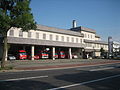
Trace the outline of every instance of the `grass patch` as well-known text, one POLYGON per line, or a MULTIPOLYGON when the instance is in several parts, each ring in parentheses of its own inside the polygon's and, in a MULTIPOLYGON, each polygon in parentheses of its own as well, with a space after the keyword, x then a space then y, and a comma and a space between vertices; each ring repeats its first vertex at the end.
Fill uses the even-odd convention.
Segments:
POLYGON ((12 70, 13 68, 13 66, 7 66, 3 68, 0 67, 0 70, 12 70))

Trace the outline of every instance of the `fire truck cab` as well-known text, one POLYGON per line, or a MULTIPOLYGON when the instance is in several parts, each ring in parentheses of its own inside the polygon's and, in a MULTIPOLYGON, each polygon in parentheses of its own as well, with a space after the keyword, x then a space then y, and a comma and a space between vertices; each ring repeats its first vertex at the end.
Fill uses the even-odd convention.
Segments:
POLYGON ((42 51, 38 54, 36 55, 39 55, 39 58, 44 59, 50 58, 49 57, 49 55, 47 51, 42 51))
POLYGON ((60 51, 59 54, 59 58, 65 58, 65 52, 64 51, 60 51))
POLYGON ((27 59, 27 55, 25 50, 19 50, 18 52, 17 59, 24 60, 22 59, 27 59))

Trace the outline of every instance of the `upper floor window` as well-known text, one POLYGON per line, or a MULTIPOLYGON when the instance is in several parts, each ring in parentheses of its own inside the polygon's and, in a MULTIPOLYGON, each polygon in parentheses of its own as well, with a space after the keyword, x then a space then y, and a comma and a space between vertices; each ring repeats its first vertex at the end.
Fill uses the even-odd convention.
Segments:
POLYGON ((91 34, 91 40, 93 38, 91 34))
POLYGON ((28 37, 31 38, 31 32, 28 32, 28 37))
POLYGON ((94 45, 96 49, 96 44, 94 44, 94 45))
POLYGON ((74 38, 72 36, 72 41, 74 44, 74 38))
POLYGON ((14 30, 10 30, 9 36, 10 34, 10 36, 14 36, 14 30))
POLYGON ((23 33, 20 29, 19 33, 19 37, 23 37, 23 33))
POLYGON ((50 36, 50 40, 53 40, 53 37, 51 33, 50 36))
POLYGON ((64 36, 61 36, 61 41, 64 41, 64 36))
POLYGON ((88 37, 89 39, 89 35, 88 33, 88 37))
POLYGON ((99 44, 97 44, 97 48, 99 48, 99 44))
POLYGON ((56 41, 60 40, 59 39, 58 35, 56 35, 56 41))
POLYGON ((69 42, 69 37, 67 37, 67 42, 69 42))
POLYGON ((46 40, 46 34, 44 32, 43 37, 43 39, 46 40))
POLYGON ((80 43, 82 43, 82 39, 80 39, 80 43))
POLYGON ((78 38, 76 38, 76 43, 78 43, 78 38))
POLYGON ((86 34, 84 34, 85 39, 86 38, 86 34))
POLYGON ((39 33, 37 31, 36 36, 36 38, 39 39, 39 33))

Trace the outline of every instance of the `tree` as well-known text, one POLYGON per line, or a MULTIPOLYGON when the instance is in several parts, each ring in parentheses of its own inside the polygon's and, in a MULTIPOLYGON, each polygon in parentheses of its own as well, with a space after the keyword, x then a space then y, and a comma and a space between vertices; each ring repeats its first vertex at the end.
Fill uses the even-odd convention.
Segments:
POLYGON ((102 47, 100 50, 101 54, 101 57, 103 57, 105 53, 105 51, 102 47))
POLYGON ((33 18, 33 16, 31 12, 31 10, 29 6, 31 0, 0 0, 0 34, 4 37, 3 44, 4 42, 3 47, 3 54, 1 62, 1 68, 4 68, 5 66, 5 59, 7 47, 7 33, 11 27, 14 27, 21 28, 22 31, 27 31, 31 29, 36 29, 36 24, 33 18))

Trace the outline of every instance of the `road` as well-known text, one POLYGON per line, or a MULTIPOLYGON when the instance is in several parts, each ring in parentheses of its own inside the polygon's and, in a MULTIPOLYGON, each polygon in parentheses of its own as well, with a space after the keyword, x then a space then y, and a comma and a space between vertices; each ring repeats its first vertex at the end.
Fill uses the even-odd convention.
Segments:
POLYGON ((120 65, 118 62, 117 64, 113 64, 92 66, 78 67, 74 68, 60 69, 42 70, 31 71, 13 72, 8 72, 0 73, 0 90, 120 90, 120 65))

